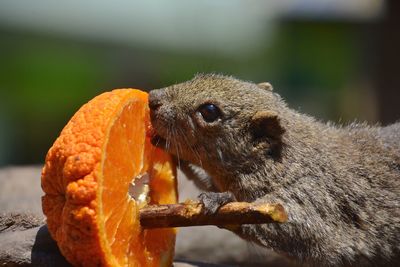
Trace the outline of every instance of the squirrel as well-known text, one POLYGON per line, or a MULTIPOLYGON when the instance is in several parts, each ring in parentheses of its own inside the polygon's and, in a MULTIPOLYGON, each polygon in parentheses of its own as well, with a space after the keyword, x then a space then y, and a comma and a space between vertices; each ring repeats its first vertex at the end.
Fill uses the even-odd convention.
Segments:
POLYGON ((274 91, 269 83, 256 84, 217 74, 198 74, 192 80, 160 89, 150 91, 149 98, 150 117, 155 133, 151 140, 153 144, 176 156, 180 161, 182 170, 207 192, 199 198, 217 205, 210 208, 212 213, 221 205, 232 200, 252 202, 281 203, 288 212, 288 223, 278 224, 243 225, 230 229, 243 238, 282 253, 300 262, 316 266, 400 266, 400 122, 384 127, 353 123, 347 126, 338 126, 331 123, 325 123, 289 108, 283 99, 274 91))

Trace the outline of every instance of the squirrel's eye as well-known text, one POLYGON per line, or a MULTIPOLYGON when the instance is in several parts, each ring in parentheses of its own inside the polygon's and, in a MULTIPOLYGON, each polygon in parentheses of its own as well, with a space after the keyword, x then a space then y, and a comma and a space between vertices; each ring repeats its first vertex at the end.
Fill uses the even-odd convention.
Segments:
POLYGON ((221 114, 221 112, 219 108, 216 105, 207 103, 202 105, 198 108, 198 111, 202 116, 205 121, 209 123, 213 122, 220 118, 221 114))

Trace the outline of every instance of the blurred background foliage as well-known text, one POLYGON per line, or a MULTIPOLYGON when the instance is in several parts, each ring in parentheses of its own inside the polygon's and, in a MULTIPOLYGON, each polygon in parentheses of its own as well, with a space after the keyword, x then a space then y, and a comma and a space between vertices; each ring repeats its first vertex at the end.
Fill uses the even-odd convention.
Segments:
POLYGON ((271 1, 249 0, 190 1, 184 0, 120 1, 61 1, 39 0, 33 1, 0 1, 0 166, 15 164, 30 164, 43 162, 45 154, 67 121, 81 105, 100 93, 114 88, 133 87, 149 90, 162 87, 189 79, 199 72, 217 72, 256 82, 269 81, 292 107, 322 119, 345 124, 354 120, 387 123, 393 122, 400 117, 397 88, 400 82, 399 67, 399 5, 396 1, 362 0, 275 0, 271 1))

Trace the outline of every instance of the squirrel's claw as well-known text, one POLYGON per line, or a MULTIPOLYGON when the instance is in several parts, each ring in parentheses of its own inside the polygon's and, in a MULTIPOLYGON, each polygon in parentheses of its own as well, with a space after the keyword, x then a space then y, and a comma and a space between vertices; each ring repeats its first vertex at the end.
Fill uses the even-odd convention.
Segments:
POLYGON ((215 214, 221 206, 222 206, 230 202, 231 202, 235 201, 235 197, 232 193, 227 191, 228 192, 205 192, 201 193, 198 197, 199 201, 203 204, 203 212, 206 214, 215 214))

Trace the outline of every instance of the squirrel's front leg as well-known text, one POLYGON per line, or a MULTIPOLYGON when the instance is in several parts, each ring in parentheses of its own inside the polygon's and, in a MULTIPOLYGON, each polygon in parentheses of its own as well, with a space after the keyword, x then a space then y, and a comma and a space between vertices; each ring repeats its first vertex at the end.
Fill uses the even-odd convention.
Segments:
POLYGON ((202 192, 198 197, 199 201, 203 204, 204 208, 204 212, 207 214, 213 214, 218 211, 219 208, 227 203, 232 202, 236 200, 234 196, 231 192, 218 192, 217 188, 213 185, 212 179, 205 170, 198 166, 183 160, 178 160, 177 164, 179 168, 185 175, 189 180, 192 180, 197 187, 206 192, 202 192))

